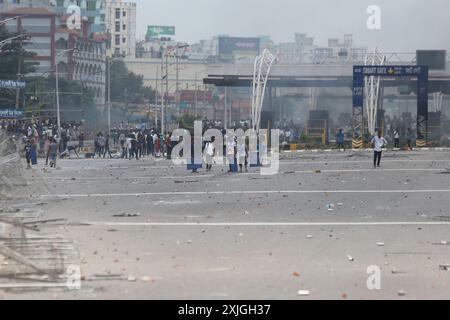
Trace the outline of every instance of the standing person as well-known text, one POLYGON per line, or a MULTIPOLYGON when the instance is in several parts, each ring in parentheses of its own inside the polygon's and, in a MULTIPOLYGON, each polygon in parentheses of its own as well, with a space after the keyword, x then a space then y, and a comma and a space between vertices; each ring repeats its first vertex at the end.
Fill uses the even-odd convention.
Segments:
POLYGON ((154 155, 154 151, 153 148, 154 150, 153 137, 152 132, 150 132, 147 137, 147 151, 148 155, 154 155))
POLYGON ((215 136, 211 137, 211 141, 208 141, 205 146, 205 157, 206 167, 206 171, 211 171, 212 169, 213 158, 215 153, 215 144, 214 146, 215 136))
POLYGON ((84 139, 85 141, 84 133, 81 133, 79 136, 79 148, 82 153, 84 150, 84 139))
POLYGON ((139 131, 137 141, 138 139, 138 145, 139 157, 143 157, 144 155, 144 154, 145 136, 143 132, 140 132, 139 131))
POLYGON ((374 148, 374 168, 380 167, 380 163, 382 154, 382 149, 387 143, 386 139, 383 137, 381 131, 379 131, 377 136, 374 137, 371 142, 374 148))
POLYGON ((232 139, 234 140, 228 139, 232 141, 228 141, 227 144, 227 155, 229 163, 229 168, 228 173, 235 172, 237 172, 236 164, 237 160, 236 155, 237 157, 237 138, 235 137, 232 139))
POLYGON ((414 135, 410 127, 409 129, 408 127, 407 132, 407 145, 409 150, 412 150, 412 142, 414 139, 414 135))
POLYGON ((158 135, 157 134, 154 142, 155 148, 155 157, 157 157, 157 158, 161 156, 161 143, 158 135))
POLYGON ((166 135, 165 143, 166 145, 167 155, 167 159, 170 160, 171 158, 172 146, 172 142, 170 138, 171 134, 170 133, 166 135))
POLYGON ((56 164, 58 149, 58 145, 57 141, 53 138, 50 144, 49 149, 50 167, 56 168, 56 164))
POLYGON ((342 148, 345 153, 345 149, 344 142, 345 136, 342 129, 339 129, 339 131, 336 136, 336 139, 337 147, 339 150, 339 152, 342 148))
POLYGON ((132 142, 132 138, 131 134, 129 134, 126 139, 126 144, 125 142, 126 149, 124 154, 125 156, 125 158, 129 158, 131 161, 132 153, 131 155, 132 149, 132 145, 131 140, 132 142))
POLYGON ((245 167, 245 172, 248 172, 248 162, 249 142, 249 137, 245 137, 245 139, 244 144, 239 144, 237 147, 237 152, 239 159, 238 164, 239 162, 240 171, 242 174, 243 168, 243 164, 245 167))
POLYGON ((110 137, 108 134, 105 139, 105 145, 103 154, 103 158, 105 158, 106 154, 107 153, 108 153, 111 160, 112 156, 110 150, 110 137))
POLYGON ((35 138, 31 138, 30 141, 31 147, 30 152, 30 156, 31 164, 33 165, 37 165, 37 144, 35 138))
POLYGON ((393 133, 394 139, 394 148, 398 149, 399 147, 399 133, 398 129, 399 128, 395 129, 393 133))
POLYGON ((134 133, 130 135, 131 141, 130 140, 131 146, 131 150, 129 159, 130 161, 132 157, 135 157, 137 161, 138 159, 139 161, 138 144, 138 139, 137 141, 136 136, 134 133))
POLYGON ((98 139, 99 145, 99 157, 101 158, 104 153, 105 150, 106 140, 105 136, 102 134, 101 133, 98 139))
POLYGON ((49 156, 50 146, 52 139, 51 135, 49 134, 48 134, 44 147, 46 158, 46 166, 48 166, 49 162, 49 156))
POLYGON ((27 164, 27 169, 31 169, 31 143, 29 139, 28 139, 25 146, 24 150, 25 152, 25 156, 27 164))
POLYGON ((119 141, 120 145, 122 151, 121 158, 126 158, 126 140, 127 140, 124 133, 122 132, 121 132, 119 137, 119 141))

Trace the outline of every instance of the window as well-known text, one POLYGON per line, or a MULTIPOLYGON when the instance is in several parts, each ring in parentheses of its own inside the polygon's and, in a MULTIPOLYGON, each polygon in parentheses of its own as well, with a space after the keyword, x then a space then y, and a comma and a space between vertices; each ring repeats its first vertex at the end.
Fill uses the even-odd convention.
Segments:
POLYGON ((92 1, 87 1, 87 11, 96 11, 96 1, 94 1, 90 0, 92 1))
POLYGON ((126 30, 126 24, 123 24, 122 26, 122 30, 126 30))
POLYGON ((120 45, 120 35, 115 35, 115 45, 120 45))
POLYGON ((122 39, 122 43, 124 43, 125 45, 126 41, 126 37, 123 37, 122 39))
POLYGON ((115 48, 114 56, 115 54, 115 56, 119 56, 120 54, 120 48, 115 48))
POLYGON ((120 19, 120 9, 116 9, 115 13, 116 19, 120 19))
POLYGON ((123 17, 126 17, 126 11, 123 11, 122 14, 123 17))
POLYGON ((115 25, 115 32, 120 32, 120 22, 116 22, 115 25))

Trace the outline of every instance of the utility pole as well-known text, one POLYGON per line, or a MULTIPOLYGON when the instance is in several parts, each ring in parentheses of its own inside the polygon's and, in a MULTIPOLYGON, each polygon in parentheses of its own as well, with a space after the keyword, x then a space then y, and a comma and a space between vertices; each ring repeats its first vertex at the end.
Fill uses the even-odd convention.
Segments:
POLYGON ((164 110, 165 108, 164 113, 162 116, 163 120, 162 125, 162 134, 165 134, 165 112, 167 111, 169 99, 168 98, 169 93, 168 80, 169 73, 168 70, 168 54, 166 54, 165 57, 166 58, 165 65, 166 79, 165 77, 166 92, 165 105, 164 110))
POLYGON ((107 60, 108 76, 108 134, 112 133, 111 132, 111 67, 112 65, 111 60, 108 56, 107 60))
POLYGON ((197 116, 197 101, 198 103, 197 94, 198 90, 197 81, 197 71, 195 74, 195 94, 194 111, 194 115, 196 119, 197 116))
POLYGON ((158 120, 158 107, 159 99, 158 84, 159 70, 160 69, 156 68, 156 76, 155 93, 155 128, 157 128, 158 120))
MULTIPOLYGON (((19 48, 18 63, 18 67, 17 80, 19 81, 21 76, 22 60, 21 62, 22 46, 22 42, 19 37, 19 44, 20 42, 19 48)), ((20 97, 20 89, 17 89, 16 92, 16 98, 15 107, 16 111, 19 107, 20 97)))
POLYGON ((165 51, 164 49, 161 53, 161 129, 163 129, 164 123, 164 98, 165 100, 164 93, 164 57, 165 51))
POLYGON ((176 102, 175 100, 176 106, 176 110, 177 116, 179 116, 180 110, 180 105, 179 86, 179 47, 177 44, 176 51, 176 97, 175 95, 176 102))
POLYGON ((225 86, 225 97, 224 114, 224 128, 227 129, 227 113, 228 97, 228 88, 229 87, 225 86))

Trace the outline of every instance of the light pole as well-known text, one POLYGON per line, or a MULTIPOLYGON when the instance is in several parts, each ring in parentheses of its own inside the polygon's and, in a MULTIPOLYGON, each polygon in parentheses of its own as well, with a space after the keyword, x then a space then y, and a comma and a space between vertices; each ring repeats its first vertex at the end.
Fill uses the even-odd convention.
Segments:
MULTIPOLYGON (((59 84, 58 65, 58 61, 56 61, 55 64, 56 92, 57 115, 58 137, 59 139, 61 136, 61 125, 60 108, 59 89, 59 84)), ((59 56, 68 52, 77 50, 75 49, 77 48, 71 48, 73 49, 69 49, 61 51, 58 54, 57 52, 57 56, 59 56)))

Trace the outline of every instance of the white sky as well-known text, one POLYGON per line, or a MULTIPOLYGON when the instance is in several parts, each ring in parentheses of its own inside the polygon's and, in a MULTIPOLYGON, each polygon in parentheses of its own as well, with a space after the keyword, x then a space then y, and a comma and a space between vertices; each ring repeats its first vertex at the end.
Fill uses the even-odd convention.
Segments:
POLYGON ((337 37, 342 38, 344 33, 354 33, 354 44, 373 48, 377 46, 388 52, 396 51, 411 52, 420 49, 450 49, 450 37, 447 33, 450 29, 450 1, 446 0, 137 0, 137 37, 143 40, 147 25, 174 25, 176 29, 176 40, 180 41, 195 42, 201 39, 210 39, 213 35, 226 34, 233 36, 247 36, 270 35, 275 42, 292 42, 295 32, 307 33, 315 38, 315 44, 326 45, 328 38, 337 37), (366 26, 367 15, 366 10, 369 5, 381 6, 382 31, 369 31, 366 26))

